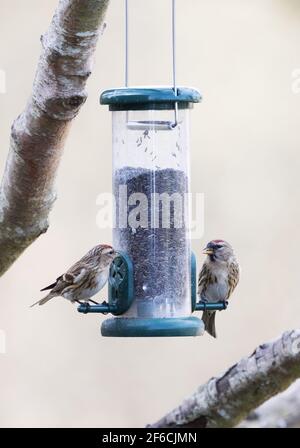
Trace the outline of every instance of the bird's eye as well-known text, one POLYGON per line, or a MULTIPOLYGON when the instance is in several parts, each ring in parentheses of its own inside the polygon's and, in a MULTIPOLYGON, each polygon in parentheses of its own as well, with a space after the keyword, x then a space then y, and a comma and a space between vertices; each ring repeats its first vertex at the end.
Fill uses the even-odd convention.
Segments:
POLYGON ((114 254, 114 250, 111 250, 107 253, 111 255, 114 254))
POLYGON ((217 249, 220 249, 224 246, 220 245, 215 245, 216 250, 217 249))

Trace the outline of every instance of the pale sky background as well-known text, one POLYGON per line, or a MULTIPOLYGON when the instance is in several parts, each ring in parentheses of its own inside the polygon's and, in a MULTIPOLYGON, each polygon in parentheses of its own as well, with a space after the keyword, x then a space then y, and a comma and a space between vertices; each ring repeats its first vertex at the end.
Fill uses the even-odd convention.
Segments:
MULTIPOLYGON (((26 251, 0 281, 0 330, 6 334, 7 354, 0 354, 0 426, 79 426, 118 427, 143 426, 156 420, 212 376, 219 374, 241 358, 251 353, 257 345, 276 337, 285 330, 299 327, 300 306, 299 291, 299 251, 300 95, 292 92, 292 72, 300 66, 300 2, 295 0, 178 0, 178 84, 199 87, 205 99, 192 112, 191 133, 192 191, 205 193, 205 235, 192 243, 200 265, 203 260, 201 252, 207 240, 223 237, 232 243, 242 266, 242 278, 228 311, 217 315, 218 340, 207 335, 197 338, 119 339, 101 338, 99 327, 103 318, 96 315, 81 316, 70 304, 59 299, 42 308, 29 309, 29 305, 42 296, 39 290, 53 280, 96 243, 111 241, 111 232, 96 227, 98 193, 111 191, 111 116, 106 107, 99 107, 98 100, 101 90, 123 84, 123 0, 112 0, 107 17, 108 27, 98 46, 93 74, 88 83, 89 99, 73 124, 57 178, 58 198, 50 218, 50 230, 26 251)), ((48 28, 57 0, 0 0, 0 69, 6 72, 6 94, 0 93, 0 168, 5 166, 11 122, 22 111, 29 95, 40 50, 40 35, 48 28)), ((131 0, 130 79, 132 84, 167 84, 171 82, 170 23, 170 0, 131 0)), ((105 299, 105 290, 99 295, 105 299)))

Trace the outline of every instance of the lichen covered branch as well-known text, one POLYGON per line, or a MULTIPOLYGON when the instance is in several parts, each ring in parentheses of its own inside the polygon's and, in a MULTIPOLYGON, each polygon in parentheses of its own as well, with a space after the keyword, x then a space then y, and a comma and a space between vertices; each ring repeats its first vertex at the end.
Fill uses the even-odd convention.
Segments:
POLYGON ((191 396, 184 400, 182 404, 149 427, 160 428, 189 427, 193 428, 234 427, 247 417, 249 413, 273 396, 284 390, 300 376, 300 330, 294 330, 283 334, 280 338, 272 342, 262 345, 256 349, 252 355, 240 361, 219 377, 213 378, 203 385, 191 396))
POLYGON ((0 190, 0 276, 4 273, 19 256, 38 236, 48 229, 48 216, 55 199, 53 184, 71 121, 76 115, 88 96, 85 90, 86 82, 91 73, 93 56, 99 36, 103 29, 104 19, 109 0, 60 0, 48 31, 41 39, 42 50, 37 69, 31 96, 23 112, 14 122, 12 128, 9 152, 0 190))
POLYGON ((290 386, 286 391, 272 398, 250 413, 248 417, 237 426, 240 428, 300 428, 300 380, 298 380, 290 386))

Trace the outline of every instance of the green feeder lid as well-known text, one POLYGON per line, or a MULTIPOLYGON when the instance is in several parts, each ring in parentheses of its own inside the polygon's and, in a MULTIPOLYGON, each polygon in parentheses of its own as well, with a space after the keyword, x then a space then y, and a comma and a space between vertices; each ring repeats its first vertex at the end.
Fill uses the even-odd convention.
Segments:
POLYGON ((137 110, 160 109, 173 109, 176 102, 179 108, 187 108, 191 107, 193 103, 199 103, 202 98, 200 92, 196 89, 185 87, 177 87, 177 96, 173 87, 137 87, 133 88, 119 88, 107 90, 102 93, 100 97, 100 104, 109 106, 110 111, 123 110, 137 110))

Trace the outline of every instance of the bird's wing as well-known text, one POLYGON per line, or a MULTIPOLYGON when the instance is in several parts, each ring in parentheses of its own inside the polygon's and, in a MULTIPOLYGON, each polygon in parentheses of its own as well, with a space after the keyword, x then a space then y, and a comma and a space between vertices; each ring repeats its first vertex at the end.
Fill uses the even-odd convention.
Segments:
POLYGON ((40 291, 44 291, 53 289, 62 278, 64 276, 61 276, 57 278, 55 282, 40 290, 40 291))
POLYGON ((79 261, 72 266, 62 277, 62 281, 63 281, 68 284, 65 286, 72 286, 70 285, 76 286, 80 285, 85 282, 88 276, 90 271, 90 267, 86 264, 79 261))
POLYGON ((89 271, 87 266, 81 263, 76 263, 64 274, 58 278, 56 283, 54 285, 52 292, 57 293, 58 296, 66 292, 66 289, 72 289, 76 288, 80 285, 87 279, 89 271))
POLYGON ((228 289, 228 293, 227 300, 233 292, 237 285, 239 281, 240 275, 240 268, 238 263, 234 262, 233 262, 229 264, 228 271, 228 283, 229 287, 228 289))
POLYGON ((63 280, 68 283, 73 284, 79 284, 83 282, 86 278, 88 274, 89 271, 87 266, 83 264, 79 264, 81 265, 75 265, 63 275, 63 280))
POLYGON ((198 294, 202 299, 202 296, 205 296, 205 294, 209 280, 210 280, 211 274, 210 270, 206 262, 204 262, 204 263, 201 270, 199 274, 198 281, 198 294))

